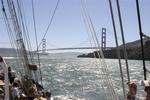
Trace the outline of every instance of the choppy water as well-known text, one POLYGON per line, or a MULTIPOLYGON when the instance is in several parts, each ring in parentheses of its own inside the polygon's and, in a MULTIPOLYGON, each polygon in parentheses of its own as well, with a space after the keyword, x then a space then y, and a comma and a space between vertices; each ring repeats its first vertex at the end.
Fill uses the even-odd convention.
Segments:
MULTIPOLYGON (((43 57, 45 58, 41 58, 42 67, 42 71, 44 87, 51 90, 54 100, 106 100, 106 98, 101 87, 101 81, 100 66, 96 66, 95 59, 89 58, 77 58, 73 57, 73 58, 53 57, 43 57)), ((123 96, 122 89, 120 74, 119 70, 118 61, 117 59, 106 59, 106 62, 108 66, 114 85, 116 91, 119 96, 120 100, 123 100, 123 96)), ((131 80, 133 80, 137 83, 138 87, 138 96, 142 96, 144 95, 144 91, 143 87, 139 85, 139 81, 143 79, 142 61, 138 60, 129 60, 130 74, 131 80)), ((17 66, 16 64, 16 60, 14 59, 7 59, 8 64, 12 66, 13 67, 17 66)), ((125 65, 124 64, 124 60, 122 60, 123 67, 125 80, 126 80, 127 80, 126 75, 125 65)), ((150 69, 150 63, 148 60, 146 63, 147 68, 150 69)), ((126 84, 127 81, 125 81, 125 86, 126 84)), ((19 68, 16 69, 19 70, 19 68)))

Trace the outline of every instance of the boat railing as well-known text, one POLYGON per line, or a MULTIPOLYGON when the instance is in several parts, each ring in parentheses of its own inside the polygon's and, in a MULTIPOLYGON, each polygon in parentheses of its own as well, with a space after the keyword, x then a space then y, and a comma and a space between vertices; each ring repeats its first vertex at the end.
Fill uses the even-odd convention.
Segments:
POLYGON ((8 72, 8 66, 3 58, 0 56, 0 65, 2 66, 4 73, 4 85, 3 83, 5 91, 5 95, 4 100, 9 100, 9 96, 10 98, 9 93, 9 85, 8 72))

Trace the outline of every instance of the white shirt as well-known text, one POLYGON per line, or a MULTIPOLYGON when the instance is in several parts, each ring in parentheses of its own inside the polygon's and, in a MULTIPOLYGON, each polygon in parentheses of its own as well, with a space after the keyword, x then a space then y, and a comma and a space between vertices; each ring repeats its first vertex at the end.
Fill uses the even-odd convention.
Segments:
POLYGON ((12 92, 12 94, 13 100, 16 98, 14 97, 19 97, 20 95, 19 94, 20 92, 18 87, 13 87, 12 92))

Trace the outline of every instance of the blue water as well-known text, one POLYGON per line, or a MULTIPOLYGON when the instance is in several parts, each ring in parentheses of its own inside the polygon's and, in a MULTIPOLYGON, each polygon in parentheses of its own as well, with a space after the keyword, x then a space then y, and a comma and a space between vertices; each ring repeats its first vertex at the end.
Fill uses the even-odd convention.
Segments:
MULTIPOLYGON (((42 70, 42 74, 43 82, 45 89, 49 90, 52 92, 52 96, 54 100, 107 100, 103 90, 101 86, 101 66, 96 64, 96 60, 92 58, 80 58, 72 57, 74 58, 66 57, 56 57, 48 56, 50 57, 45 57, 41 58, 42 70)), ((119 96, 120 100, 123 100, 122 84, 121 83, 120 73, 117 59, 105 59, 110 74, 117 94, 119 96)), ((144 89, 143 87, 139 85, 139 80, 143 80, 143 76, 142 61, 138 60, 129 60, 130 78, 135 81, 138 86, 138 97, 145 95, 144 93, 144 89)), ((8 64, 16 69, 15 67, 18 66, 17 71, 20 70, 18 65, 16 65, 17 60, 15 59, 7 59, 8 64)), ((127 84, 126 66, 125 68, 124 60, 122 60, 122 64, 126 89, 127 89, 126 82, 127 84)), ((147 68, 150 69, 150 63, 148 60, 146 63, 147 68)))

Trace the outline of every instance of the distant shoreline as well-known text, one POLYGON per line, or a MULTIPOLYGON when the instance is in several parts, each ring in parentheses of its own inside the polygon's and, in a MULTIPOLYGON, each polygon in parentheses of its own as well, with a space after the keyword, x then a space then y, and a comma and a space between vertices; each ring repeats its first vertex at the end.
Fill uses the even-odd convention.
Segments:
MULTIPOLYGON (((138 46, 136 43, 135 45, 135 41, 131 43, 128 43, 127 45, 127 49, 126 49, 127 51, 128 59, 138 60, 142 60, 143 59, 142 57, 141 48, 138 42, 138 46)), ((107 50, 103 50, 103 53, 105 58, 118 59, 117 52, 117 48, 113 48, 115 49, 107 50)), ((144 46, 145 60, 148 60, 149 62, 150 58, 150 41, 149 41, 145 43, 144 46)), ((94 51, 94 52, 86 54, 80 55, 77 56, 80 57, 94 58, 94 53, 96 57, 96 58, 100 58, 98 57, 98 53, 96 53, 100 51, 94 51)), ((120 53, 121 59, 124 59, 124 51, 122 45, 118 48, 120 49, 120 53)))

